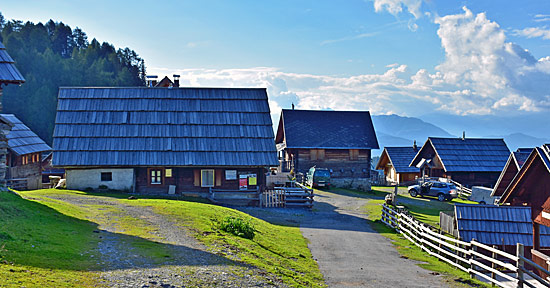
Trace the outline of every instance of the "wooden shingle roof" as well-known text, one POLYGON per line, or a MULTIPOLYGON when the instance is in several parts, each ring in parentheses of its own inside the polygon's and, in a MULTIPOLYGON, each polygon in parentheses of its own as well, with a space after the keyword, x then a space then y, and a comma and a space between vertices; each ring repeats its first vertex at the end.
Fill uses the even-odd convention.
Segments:
MULTIPOLYGON (((412 167, 409 166, 410 163, 415 156, 419 149, 411 146, 406 147, 385 147, 382 155, 386 154, 389 160, 396 171, 396 173, 419 173, 420 169, 414 166, 412 167)), ((384 169, 380 166, 383 157, 381 157, 377 165, 376 169, 384 169)))
POLYGON ((28 127, 22 122, 13 114, 0 114, 0 117, 8 123, 12 128, 6 136, 8 140, 8 149, 17 155, 23 155, 27 154, 41 152, 50 151, 53 149, 48 145, 28 127))
POLYGON ((0 42, 0 83, 17 84, 25 83, 25 79, 15 66, 14 64, 15 62, 7 52, 5 46, 0 42))
POLYGON ((447 138, 429 137, 427 141, 412 161, 410 165, 415 167, 423 158, 428 159, 436 155, 429 155, 433 149, 440 159, 446 172, 501 172, 507 162, 510 152, 506 144, 503 139, 477 138, 447 138))
POLYGON ((326 149, 378 149, 379 147, 369 111, 333 111, 291 110, 283 109, 281 115, 276 138, 276 144, 283 143, 289 148, 298 148, 313 149, 317 148, 326 149))
POLYGON ((224 88, 139 88, 60 88, 54 135, 54 148, 53 165, 58 166, 269 166, 274 166, 278 164, 266 89, 224 88))

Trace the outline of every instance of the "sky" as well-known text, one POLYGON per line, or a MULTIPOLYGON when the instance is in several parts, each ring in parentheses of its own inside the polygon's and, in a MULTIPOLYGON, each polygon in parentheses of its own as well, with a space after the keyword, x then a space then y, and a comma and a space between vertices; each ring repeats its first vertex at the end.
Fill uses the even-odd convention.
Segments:
MULTIPOLYGON (((368 110, 373 114, 395 114, 420 118, 427 113, 434 115, 521 117, 525 115, 540 115, 536 118, 547 124, 550 110, 550 0, 500 1, 355 0, 337 1, 312 0, 186 1, 34 1, 18 0, 1 6, 0 11, 6 18, 43 23, 51 19, 82 29, 92 38, 135 50, 146 62, 148 74, 160 76, 180 74, 182 86, 205 87, 266 87, 275 123, 281 108, 290 108, 293 102, 299 109, 368 110)), ((442 120, 439 127, 450 127, 442 120)))

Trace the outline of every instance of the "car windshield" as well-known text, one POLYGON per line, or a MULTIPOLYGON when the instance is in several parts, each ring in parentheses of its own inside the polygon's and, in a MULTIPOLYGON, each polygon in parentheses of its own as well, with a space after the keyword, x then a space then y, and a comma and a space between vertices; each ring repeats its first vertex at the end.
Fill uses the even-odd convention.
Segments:
POLYGON ((330 172, 326 170, 319 170, 315 172, 315 176, 322 177, 330 177, 330 172))

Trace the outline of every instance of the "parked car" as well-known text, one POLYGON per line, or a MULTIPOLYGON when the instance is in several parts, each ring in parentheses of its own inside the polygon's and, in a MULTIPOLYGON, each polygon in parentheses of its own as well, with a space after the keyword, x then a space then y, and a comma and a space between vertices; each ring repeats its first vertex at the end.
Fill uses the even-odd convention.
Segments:
POLYGON ((420 195, 421 197, 426 196, 432 196, 437 197, 439 201, 451 200, 454 198, 458 197, 458 192, 456 187, 454 184, 436 181, 430 181, 422 183, 421 185, 413 185, 408 187, 408 192, 412 197, 416 197, 420 195))
POLYGON ((325 187, 330 188, 331 185, 330 180, 330 170, 326 168, 323 168, 311 167, 306 176, 306 185, 312 187, 325 187))
POLYGON ((485 204, 494 205, 496 200, 497 201, 501 198, 496 196, 491 196, 493 189, 485 187, 479 186, 473 186, 472 188, 472 192, 469 198, 469 200, 477 202, 480 204, 485 204))

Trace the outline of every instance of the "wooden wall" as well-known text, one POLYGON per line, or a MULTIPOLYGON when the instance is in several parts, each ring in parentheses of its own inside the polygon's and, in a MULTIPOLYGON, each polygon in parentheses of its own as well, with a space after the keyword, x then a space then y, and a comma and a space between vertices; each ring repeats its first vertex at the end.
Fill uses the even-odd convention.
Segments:
POLYGON ((350 149, 287 149, 285 158, 290 159, 294 159, 295 163, 295 171, 305 173, 312 167, 315 166, 321 168, 325 168, 332 169, 331 177, 336 178, 370 178, 370 171, 371 151, 368 149, 350 151, 350 149))
POLYGON ((168 193, 168 189, 169 185, 175 185, 177 195, 188 192, 195 193, 208 193, 209 187, 201 187, 200 180, 201 169, 214 169, 214 189, 235 190, 239 190, 239 175, 244 174, 256 174, 257 178, 257 185, 252 186, 248 186, 248 189, 254 189, 258 186, 265 187, 266 183, 266 175, 267 169, 255 167, 247 168, 234 168, 230 167, 218 168, 211 168, 207 167, 201 168, 171 167, 154 167, 154 169, 162 169, 162 184, 150 184, 149 174, 151 168, 140 167, 135 169, 136 181, 136 192, 141 193, 164 194, 168 193), (237 170, 237 180, 227 180, 225 177, 225 170, 237 170), (172 177, 165 177, 166 169, 172 169, 172 177))
POLYGON ((37 189, 41 188, 42 178, 42 172, 41 157, 40 153, 34 153, 18 156, 10 151, 7 157, 7 170, 6 179, 16 179, 27 178, 27 189, 37 189))

